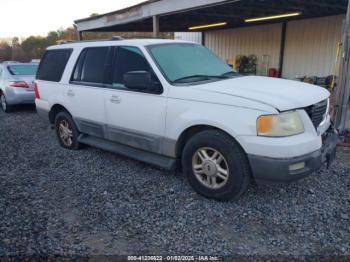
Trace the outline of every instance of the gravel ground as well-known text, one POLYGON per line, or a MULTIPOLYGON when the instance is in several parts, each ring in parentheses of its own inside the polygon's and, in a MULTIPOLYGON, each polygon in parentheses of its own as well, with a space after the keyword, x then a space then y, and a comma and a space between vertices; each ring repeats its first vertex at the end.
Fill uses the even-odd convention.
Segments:
POLYGON ((67 151, 58 145, 54 133, 37 115, 33 109, 25 108, 10 114, 0 113, 0 257, 6 255, 108 255, 119 254, 208 255, 252 255, 267 256, 276 255, 291 256, 326 255, 350 255, 350 151, 343 151, 332 169, 324 169, 310 177, 290 185, 278 186, 252 186, 246 195, 235 202, 218 202, 206 199, 195 194, 181 173, 167 172, 145 164, 92 148, 87 148, 80 151, 67 151))

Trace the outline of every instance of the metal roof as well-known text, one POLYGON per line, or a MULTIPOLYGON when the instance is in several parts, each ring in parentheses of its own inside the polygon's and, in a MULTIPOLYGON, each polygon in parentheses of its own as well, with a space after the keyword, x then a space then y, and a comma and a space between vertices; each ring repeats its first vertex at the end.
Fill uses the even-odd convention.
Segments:
POLYGON ((279 20, 277 22, 343 14, 346 14, 348 0, 262 0, 195 0, 191 1, 185 0, 150 0, 128 8, 105 14, 75 21, 78 31, 125 31, 152 32, 152 16, 159 16, 160 22, 160 31, 167 32, 172 32, 187 31, 190 26, 219 22, 228 22, 224 28, 233 28, 251 25, 271 23, 276 21, 267 21, 258 23, 246 24, 243 20, 250 18, 282 14, 288 12, 302 12, 301 16, 279 20))
POLYGON ((106 16, 119 14, 123 13, 128 12, 133 9, 136 8, 143 6, 147 4, 154 3, 152 2, 162 1, 160 0, 148 0, 132 6, 122 9, 115 11, 110 12, 103 14, 90 17, 76 20, 73 22, 78 23, 86 21, 95 20, 102 17, 106 16))

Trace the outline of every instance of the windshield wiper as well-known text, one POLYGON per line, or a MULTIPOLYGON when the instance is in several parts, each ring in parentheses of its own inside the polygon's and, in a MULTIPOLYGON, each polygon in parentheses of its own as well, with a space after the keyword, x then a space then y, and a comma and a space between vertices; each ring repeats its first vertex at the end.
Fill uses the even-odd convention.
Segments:
POLYGON ((239 73, 233 71, 229 71, 229 72, 224 73, 220 76, 225 77, 229 78, 231 76, 239 76, 239 73))
POLYGON ((223 75, 193 75, 189 76, 183 77, 177 79, 172 82, 175 83, 179 83, 184 82, 184 83, 188 82, 186 80, 194 78, 199 78, 198 80, 194 81, 188 81, 191 82, 196 82, 208 80, 213 79, 227 79, 227 77, 223 75))

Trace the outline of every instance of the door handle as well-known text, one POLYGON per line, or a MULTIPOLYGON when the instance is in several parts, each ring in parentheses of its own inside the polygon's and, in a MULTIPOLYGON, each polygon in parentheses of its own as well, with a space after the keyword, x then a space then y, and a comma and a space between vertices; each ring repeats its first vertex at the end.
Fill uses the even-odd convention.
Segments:
POLYGON ((68 90, 67 92, 67 96, 71 97, 75 96, 75 94, 72 90, 68 90))
POLYGON ((110 99, 110 102, 117 104, 118 104, 122 101, 121 100, 120 98, 116 96, 112 96, 110 99))

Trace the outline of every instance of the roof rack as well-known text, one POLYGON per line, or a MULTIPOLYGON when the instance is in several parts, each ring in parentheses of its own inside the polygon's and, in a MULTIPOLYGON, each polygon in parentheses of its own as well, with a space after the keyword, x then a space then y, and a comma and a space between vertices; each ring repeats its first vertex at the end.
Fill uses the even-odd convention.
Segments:
POLYGON ((76 42, 72 40, 59 40, 58 39, 57 44, 66 44, 76 42))
POLYGON ((112 36, 113 37, 109 40, 111 40, 117 41, 124 40, 124 38, 120 36, 112 36))
POLYGON ((61 40, 57 41, 57 44, 61 45, 62 44, 78 43, 91 42, 95 42, 112 41, 117 41, 126 40, 123 37, 119 36, 113 36, 112 38, 108 39, 100 39, 84 40, 79 41, 65 40, 61 40))

